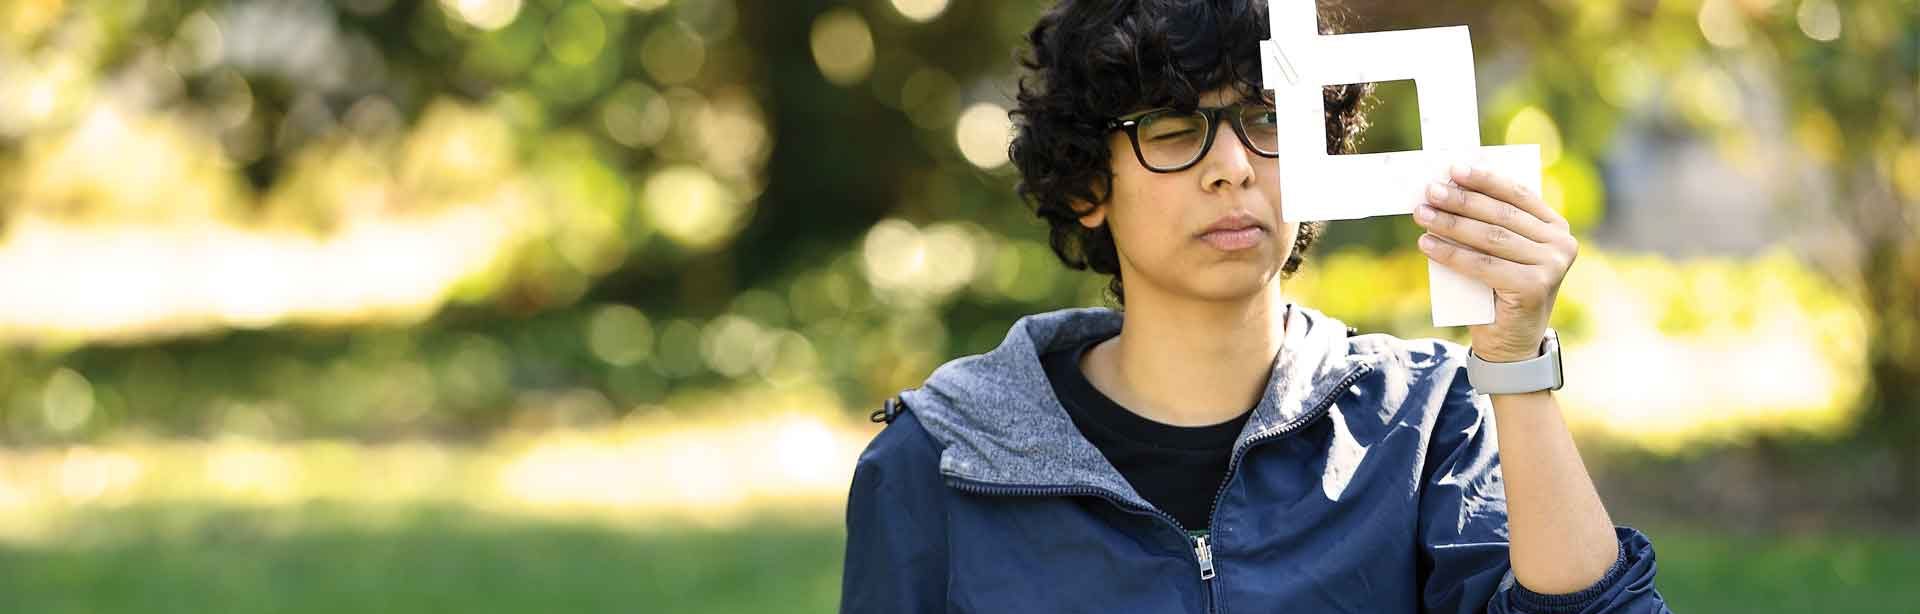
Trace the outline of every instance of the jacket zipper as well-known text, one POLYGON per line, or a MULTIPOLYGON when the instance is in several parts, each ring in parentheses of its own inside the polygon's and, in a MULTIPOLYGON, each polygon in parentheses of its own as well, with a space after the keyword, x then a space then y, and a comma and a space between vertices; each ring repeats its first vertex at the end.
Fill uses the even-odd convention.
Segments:
POLYGON ((1199 563, 1202 580, 1210 580, 1215 576, 1211 549, 1205 536, 1194 536, 1196 558, 1199 563))
MULTIPOLYGON (((1210 528, 1219 525, 1215 517, 1221 500, 1226 493, 1243 457, 1256 445, 1290 435, 1307 425, 1314 423, 1329 410, 1332 404, 1340 398, 1344 391, 1373 368, 1371 363, 1363 363, 1352 368, 1331 391, 1306 413, 1277 429, 1250 439, 1236 450, 1230 459, 1227 471, 1209 509, 1208 517, 1210 528)), ((1205 537, 1196 538, 1196 553, 1200 558, 1203 579, 1211 579, 1214 575, 1211 548, 1205 537)), ((1209 600, 1208 613, 1216 612, 1211 584, 1207 585, 1209 600)))
MULTIPOLYGON (((1207 612, 1215 612, 1212 579, 1216 577, 1211 546, 1207 537, 1193 535, 1171 515, 1155 508, 1139 506, 1126 501, 1118 493, 1098 487, 1078 486, 1001 485, 984 483, 948 476, 949 485, 964 492, 993 496, 1093 496, 1101 498, 1127 511, 1158 517, 1179 531, 1192 545, 1192 553, 1207 595, 1207 612)), ((1370 363, 1363 363, 1350 370, 1336 387, 1307 413, 1278 429, 1251 439, 1239 448, 1230 459, 1227 472, 1209 510, 1209 526, 1213 525, 1219 504, 1242 458, 1253 446, 1290 434, 1320 418, 1340 396, 1342 392, 1373 368, 1370 363)))

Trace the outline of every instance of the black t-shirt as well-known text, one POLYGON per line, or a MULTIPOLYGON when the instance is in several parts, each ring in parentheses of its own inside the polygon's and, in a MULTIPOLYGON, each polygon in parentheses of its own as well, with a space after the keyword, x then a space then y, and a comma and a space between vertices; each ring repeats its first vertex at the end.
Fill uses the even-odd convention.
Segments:
POLYGON ((1225 474, 1234 443, 1251 413, 1251 408, 1226 423, 1197 427, 1181 427, 1153 421, 1123 408, 1092 385, 1079 366, 1085 350, 1106 339, 1098 339, 1047 353, 1041 359, 1054 392, 1081 433, 1094 444, 1123 476, 1149 503, 1173 516, 1187 530, 1198 533, 1208 530, 1213 503, 1225 474))

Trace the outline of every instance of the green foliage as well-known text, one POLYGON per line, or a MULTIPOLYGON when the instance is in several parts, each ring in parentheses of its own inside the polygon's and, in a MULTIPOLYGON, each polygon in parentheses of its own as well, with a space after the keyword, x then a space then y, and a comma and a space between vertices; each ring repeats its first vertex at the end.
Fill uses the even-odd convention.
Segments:
MULTIPOLYGON (((910 16, 889 3, 575 0, 308 3, 295 8, 192 0, 139 3, 75 0, 0 7, 0 99, 36 102, 0 120, 0 227, 22 229, 28 219, 145 230, 208 220, 253 240, 338 239, 357 229, 480 209, 508 231, 447 250, 384 251, 391 270, 458 250, 474 261, 440 274, 425 304, 232 313, 216 296, 210 315, 108 310, 89 326, 9 330, 18 346, 0 353, 0 441, 78 441, 127 429, 203 435, 241 424, 271 424, 278 436, 484 431, 509 422, 526 400, 586 389, 620 415, 705 389, 770 384, 796 366, 856 410, 917 381, 945 358, 990 348, 1014 318, 1038 310, 1099 303, 1102 278, 1062 270, 1046 247, 1043 226, 1012 196, 1012 172, 966 152, 959 117, 976 104, 1008 104, 1015 52, 1040 3, 949 2, 939 14, 910 16), (311 35, 283 45, 255 45, 269 22, 311 35), (98 111, 111 105, 126 119, 124 132, 99 132, 98 111), (82 135, 117 134, 100 157, 82 135)), ((1869 288, 1910 287, 1915 234, 1888 223, 1920 198, 1920 154, 1912 136, 1920 42, 1911 3, 1702 1, 1681 3, 1359 4, 1362 30, 1472 24, 1483 90, 1483 142, 1540 142, 1549 155, 1545 194, 1583 232, 1605 223, 1612 135, 1629 122, 1714 139, 1727 159, 1766 175, 1757 145, 1779 135, 1842 196, 1836 216, 1880 266, 1835 279, 1869 288), (1776 112, 1786 134, 1768 135, 1746 118, 1776 112), (1784 96, 1782 109, 1757 105, 1753 91, 1784 96)), ((1424 264, 1410 249, 1417 227, 1392 219, 1337 223, 1294 287, 1309 302, 1370 330, 1425 335, 1424 264)), ((1788 282, 1838 306, 1795 306, 1805 314, 1887 303, 1867 324, 1897 334, 1915 312, 1887 300, 1852 303, 1773 262, 1730 270, 1634 265, 1660 303, 1658 329, 1678 338, 1761 326, 1762 306, 1744 289, 1788 282)), ((1385 85, 1369 147, 1384 151, 1418 146, 1417 108, 1405 83, 1385 85)), ((1555 316, 1574 336, 1594 335, 1595 299, 1572 296, 1555 316)), ((239 297, 256 285, 345 283, 264 272, 230 282, 239 297)), ((1874 334, 1889 361, 1915 363, 1911 335, 1874 334)), ((88 301, 143 304, 106 290, 88 301)))

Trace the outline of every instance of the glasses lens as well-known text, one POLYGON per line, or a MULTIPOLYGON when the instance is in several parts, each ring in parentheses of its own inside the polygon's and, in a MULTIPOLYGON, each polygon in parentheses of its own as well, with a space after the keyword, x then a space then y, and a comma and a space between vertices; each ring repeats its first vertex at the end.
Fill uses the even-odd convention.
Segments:
POLYGON ((1192 161, 1202 153, 1208 126, 1203 116, 1196 112, 1183 112, 1167 110, 1150 114, 1138 119, 1138 141, 1142 156, 1149 166, 1161 169, 1177 167, 1192 161))
POLYGON ((1241 107, 1241 117, 1246 136, 1256 150, 1267 155, 1277 155, 1278 136, 1277 115, 1273 106, 1267 105, 1252 104, 1241 107))

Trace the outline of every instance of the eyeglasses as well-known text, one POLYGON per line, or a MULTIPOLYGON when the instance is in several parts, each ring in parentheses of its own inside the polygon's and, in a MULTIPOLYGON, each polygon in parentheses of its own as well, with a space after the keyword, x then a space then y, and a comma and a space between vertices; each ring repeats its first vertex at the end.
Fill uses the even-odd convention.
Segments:
POLYGON ((1256 153, 1266 158, 1278 158, 1278 136, 1276 111, 1270 104, 1242 103, 1225 107, 1198 108, 1193 110, 1155 109, 1117 118, 1109 122, 1108 130, 1126 130, 1139 162, 1150 171, 1161 173, 1180 172, 1195 165, 1211 147, 1215 139, 1219 122, 1223 115, 1228 119, 1241 142, 1256 153))

